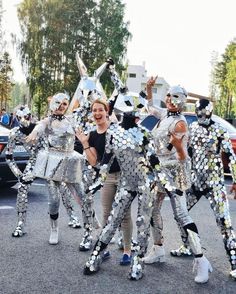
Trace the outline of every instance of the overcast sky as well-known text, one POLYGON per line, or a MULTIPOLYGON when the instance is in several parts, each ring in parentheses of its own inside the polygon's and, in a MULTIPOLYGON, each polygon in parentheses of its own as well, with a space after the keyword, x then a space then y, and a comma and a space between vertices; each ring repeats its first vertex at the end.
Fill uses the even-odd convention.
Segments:
MULTIPOLYGON (((125 19, 130 21, 129 29, 133 36, 132 40, 128 43, 128 58, 129 64, 133 64, 140 65, 145 62, 148 75, 158 75, 164 78, 170 85, 179 84, 185 87, 188 91, 203 95, 208 95, 211 55, 213 51, 217 51, 221 55, 229 43, 236 35, 236 0, 146 0, 123 0, 126 5, 126 10, 125 19)), ((9 32, 19 32, 15 10, 15 4, 21 2, 20 0, 3 0, 3 8, 6 10, 5 15, 5 25, 9 32)), ((16 70, 15 79, 22 80, 22 75, 20 69, 19 62, 14 62, 14 66, 16 70)))

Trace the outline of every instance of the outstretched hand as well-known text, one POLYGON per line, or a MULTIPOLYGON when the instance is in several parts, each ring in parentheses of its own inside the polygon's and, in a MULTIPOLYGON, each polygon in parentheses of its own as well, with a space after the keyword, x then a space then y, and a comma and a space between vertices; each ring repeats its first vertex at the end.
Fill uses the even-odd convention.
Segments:
POLYGON ((155 84, 158 77, 159 76, 153 77, 153 76, 147 81, 146 85, 147 97, 146 96, 147 100, 151 100, 152 98, 152 88, 155 84))
POLYGON ((79 140, 83 146, 84 147, 85 147, 87 143, 88 146, 89 134, 87 135, 83 132, 81 128, 78 128, 75 133, 76 136, 79 140))
POLYGON ((156 77, 150 76, 152 77, 148 80, 146 85, 147 89, 154 86, 158 77, 157 75, 156 77))

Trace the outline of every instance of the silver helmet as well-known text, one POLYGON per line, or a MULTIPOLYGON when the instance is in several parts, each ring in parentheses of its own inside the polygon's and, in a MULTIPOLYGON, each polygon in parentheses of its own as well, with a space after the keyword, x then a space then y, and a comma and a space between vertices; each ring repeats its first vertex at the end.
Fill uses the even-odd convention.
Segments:
POLYGON ((31 115, 31 113, 29 107, 26 105, 22 105, 21 107, 20 105, 16 111, 16 115, 20 125, 26 127, 28 127, 30 123, 31 115))
POLYGON ((169 88, 167 95, 167 96, 171 98, 171 103, 175 105, 177 107, 181 109, 183 108, 186 102, 187 96, 188 94, 186 90, 182 87, 178 85, 177 86, 173 86, 169 88))
POLYGON ((49 107, 51 111, 57 111, 60 106, 60 105, 64 99, 68 100, 68 101, 70 100, 69 95, 68 95, 64 93, 58 93, 54 95, 53 95, 50 101, 50 103, 49 107))

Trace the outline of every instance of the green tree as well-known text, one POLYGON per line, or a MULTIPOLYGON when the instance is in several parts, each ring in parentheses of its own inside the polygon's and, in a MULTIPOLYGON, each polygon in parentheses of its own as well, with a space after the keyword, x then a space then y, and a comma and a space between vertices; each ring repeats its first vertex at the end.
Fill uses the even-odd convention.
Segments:
MULTIPOLYGON (((79 80, 79 75, 75 60, 75 54, 77 50, 91 73, 110 56, 114 57, 118 70, 123 68, 127 42, 131 35, 128 30, 128 23, 125 23, 123 19, 125 6, 118 0, 102 1, 88 0, 24 0, 21 4, 18 10, 18 15, 23 35, 23 39, 20 43, 19 47, 22 61, 26 71, 30 94, 37 109, 38 115, 44 112, 47 104, 47 97, 58 91, 66 90, 71 96, 75 90, 79 80)), ((106 83, 107 90, 112 86, 106 83)))
POLYGON ((12 111, 13 112, 16 107, 20 105, 28 104, 29 102, 27 98, 28 96, 28 88, 26 84, 24 83, 20 83, 16 82, 12 89, 11 94, 11 101, 9 106, 12 111))
POLYGON ((214 69, 215 83, 219 90, 219 94, 218 95, 215 109, 217 114, 221 116, 226 118, 230 118, 235 117, 236 111, 236 107, 234 102, 236 98, 236 39, 235 39, 229 43, 221 57, 221 61, 217 62, 214 69))
POLYGON ((3 56, 0 59, 0 107, 3 108, 8 108, 8 106, 10 99, 11 96, 10 95, 13 85, 12 78, 13 70, 11 64, 11 60, 8 52, 4 52, 3 56))

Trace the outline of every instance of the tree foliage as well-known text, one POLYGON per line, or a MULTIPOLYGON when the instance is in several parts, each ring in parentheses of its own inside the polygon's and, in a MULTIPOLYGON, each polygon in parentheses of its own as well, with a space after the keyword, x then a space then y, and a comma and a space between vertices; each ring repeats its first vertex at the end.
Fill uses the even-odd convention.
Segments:
MULTIPOLYGON (((78 72, 75 60, 75 54, 77 50, 88 68, 90 74, 110 56, 114 58, 117 65, 117 70, 122 69, 125 63, 126 47, 128 41, 131 36, 128 30, 128 23, 125 23, 123 19, 125 6, 120 0, 102 0, 98 1, 92 0, 24 0, 18 8, 18 17, 20 22, 23 38, 20 42, 19 47, 20 52, 27 77, 30 93, 39 115, 43 112, 47 104, 47 97, 59 91, 66 90, 71 96, 75 89, 80 78, 78 72)), ((110 90, 108 79, 105 79, 105 87, 110 90)))
POLYGON ((223 117, 228 118, 232 118, 236 116, 236 103, 234 103, 236 98, 236 39, 235 39, 229 43, 221 57, 221 60, 216 63, 214 69, 214 80, 218 90, 217 100, 215 109, 217 114, 223 117))
POLYGON ((1 109, 3 108, 7 109, 7 106, 10 99, 10 94, 13 86, 12 79, 13 70, 11 64, 11 60, 8 52, 4 52, 2 56, 0 58, 0 105, 1 109))

